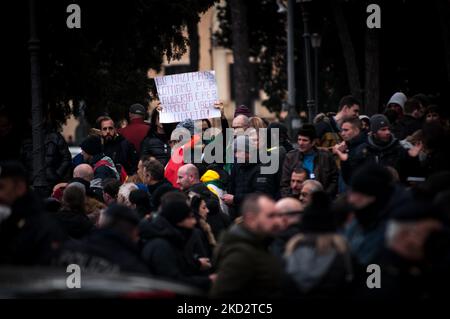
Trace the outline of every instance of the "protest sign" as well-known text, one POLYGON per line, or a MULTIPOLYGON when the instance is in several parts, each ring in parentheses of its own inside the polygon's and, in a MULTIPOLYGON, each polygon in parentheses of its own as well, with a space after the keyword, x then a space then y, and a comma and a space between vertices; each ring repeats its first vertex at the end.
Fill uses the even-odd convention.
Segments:
POLYGON ((193 120, 208 118, 221 117, 220 111, 214 107, 214 103, 218 100, 217 88, 214 71, 206 71, 202 72, 194 72, 164 76, 155 78, 158 95, 163 109, 160 113, 160 123, 167 123, 178 122, 189 118, 193 120))

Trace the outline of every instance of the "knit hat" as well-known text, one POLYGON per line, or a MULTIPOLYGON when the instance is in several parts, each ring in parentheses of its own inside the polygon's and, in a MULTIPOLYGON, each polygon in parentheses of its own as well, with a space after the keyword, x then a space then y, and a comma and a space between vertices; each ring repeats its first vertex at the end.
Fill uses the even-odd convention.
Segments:
POLYGON ((144 106, 140 104, 132 104, 129 109, 129 113, 135 114, 138 115, 145 116, 146 112, 146 110, 144 106))
POLYGON ((406 95, 404 93, 400 92, 396 92, 396 93, 392 95, 392 96, 388 102, 387 104, 389 107, 389 104, 396 104, 400 105, 403 110, 404 106, 404 105, 407 99, 406 95))
POLYGON ((88 154, 93 156, 98 154, 102 152, 102 145, 100 137, 94 136, 89 136, 80 144, 80 148, 85 152, 88 154))
POLYGON ((328 233, 336 231, 336 224, 335 217, 331 209, 331 202, 327 194, 324 192, 319 191, 312 194, 312 200, 311 204, 307 207, 302 215, 301 223, 300 226, 301 232, 308 233, 328 233))
POLYGON ((309 138, 312 141, 317 138, 317 134, 314 125, 306 123, 299 129, 297 136, 305 136, 309 138))
POLYGON ((391 190, 393 179, 391 174, 388 169, 380 165, 370 163, 358 168, 352 176, 350 184, 352 191, 360 193, 371 196, 377 197, 382 195, 391 190))
POLYGON ((194 127, 195 125, 193 120, 191 119, 185 119, 177 124, 176 128, 184 128, 188 130, 192 137, 193 135, 194 137, 194 127))
POLYGON ((185 201, 177 200, 175 201, 171 201, 163 204, 161 208, 161 216, 168 220, 170 224, 174 226, 185 219, 191 214, 191 210, 190 208, 185 201))
POLYGON ((153 209, 157 210, 161 203, 161 197, 165 194, 172 191, 177 190, 170 184, 164 184, 160 186, 153 192, 153 193, 151 197, 151 201, 153 209))
POLYGON ((388 128, 390 125, 390 123, 386 116, 382 114, 374 114, 370 119, 370 128, 372 133, 375 134, 382 128, 387 126, 388 128))
POLYGON ((244 115, 248 117, 252 117, 252 115, 250 111, 247 106, 243 105, 241 105, 237 107, 234 113, 234 118, 235 118, 239 115, 244 115))

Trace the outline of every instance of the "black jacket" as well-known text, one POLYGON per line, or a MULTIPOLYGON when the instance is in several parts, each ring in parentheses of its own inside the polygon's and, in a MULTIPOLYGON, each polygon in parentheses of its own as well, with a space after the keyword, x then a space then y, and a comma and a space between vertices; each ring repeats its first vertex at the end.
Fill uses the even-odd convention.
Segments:
POLYGON ((117 135, 114 139, 104 144, 104 154, 112 159, 114 163, 122 165, 128 175, 132 175, 136 172, 139 159, 138 154, 134 146, 126 139, 122 135, 117 135))
POLYGON ((141 155, 150 155, 154 157, 161 162, 163 166, 166 166, 170 158, 171 154, 171 149, 168 143, 168 141, 165 135, 159 135, 153 132, 149 136, 145 137, 141 144, 141 155))
POLYGON ((11 215, 0 223, 0 264, 33 265, 48 265, 57 252, 57 249, 63 241, 67 239, 62 230, 58 227, 57 223, 44 212, 42 204, 39 198, 30 192, 16 201, 11 208, 11 215))
POLYGON ((358 148, 358 153, 354 156, 364 158, 364 163, 370 162, 379 164, 383 166, 390 166, 396 169, 399 174, 401 181, 404 181, 412 173, 420 171, 420 164, 418 159, 410 157, 407 150, 402 147, 398 139, 392 137, 390 142, 386 143, 383 143, 373 138, 373 136, 369 136, 365 147, 358 148))
MULTIPOLYGON (((69 177, 72 166, 72 158, 68 146, 63 137, 59 132, 54 132, 47 129, 45 136, 45 174, 50 190, 56 184, 66 178, 69 177)), ((27 169, 30 177, 34 177, 33 172, 32 139, 30 138, 23 141, 21 152, 21 160, 27 169)))
POLYGON ((98 229, 82 241, 72 241, 67 243, 62 250, 62 252, 58 259, 58 264, 62 265, 66 265, 74 263, 79 265, 83 270, 87 270, 95 272, 108 273, 126 272, 135 273, 148 273, 148 269, 139 256, 138 246, 123 234, 113 229, 98 229))
POLYGON ((64 209, 51 215, 59 224, 64 231, 72 238, 76 239, 80 239, 90 234, 94 228, 93 224, 85 213, 81 212, 72 211, 67 209, 64 209))
POLYGON ((230 183, 228 193, 234 195, 233 205, 235 209, 239 208, 245 196, 251 193, 263 193, 275 198, 278 187, 274 182, 275 179, 273 174, 262 174, 261 169, 262 165, 257 163, 246 163, 244 164, 234 164, 231 173, 230 178, 231 182, 230 183))
POLYGON ((360 166, 361 166, 365 159, 364 152, 362 151, 367 145, 367 137, 364 133, 360 133, 360 134, 351 140, 346 142, 348 150, 348 159, 345 161, 341 161, 341 171, 344 182, 349 185, 353 172, 360 166))
POLYGON ((417 119, 410 115, 404 115, 403 117, 396 122, 393 126, 392 131, 394 135, 397 139, 402 140, 411 135, 418 130, 422 129, 422 121, 419 119, 417 119))
POLYGON ((154 275, 181 282, 192 285, 205 290, 209 289, 210 283, 208 276, 203 275, 192 274, 192 260, 194 253, 192 248, 196 243, 189 238, 185 238, 180 230, 171 225, 164 217, 158 216, 150 221, 140 224, 140 236, 143 243, 142 256, 143 259, 154 275))

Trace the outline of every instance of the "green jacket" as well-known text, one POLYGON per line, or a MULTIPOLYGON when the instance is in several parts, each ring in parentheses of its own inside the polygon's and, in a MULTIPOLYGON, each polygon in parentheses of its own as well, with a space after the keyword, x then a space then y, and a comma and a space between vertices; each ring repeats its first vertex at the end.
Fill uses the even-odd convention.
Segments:
POLYGON ((223 237, 216 251, 216 261, 218 266, 217 279, 214 283, 210 293, 212 297, 217 298, 245 297, 246 298, 276 298, 281 296, 283 277, 283 271, 281 265, 275 256, 271 255, 267 249, 271 239, 253 234, 241 225, 234 225, 223 237))

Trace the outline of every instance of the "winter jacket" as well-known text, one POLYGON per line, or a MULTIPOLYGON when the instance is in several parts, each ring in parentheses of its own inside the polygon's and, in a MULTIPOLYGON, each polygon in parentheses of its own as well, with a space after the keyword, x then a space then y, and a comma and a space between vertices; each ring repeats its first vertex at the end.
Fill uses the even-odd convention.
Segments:
POLYGON ((319 140, 319 146, 324 148, 331 147, 338 143, 342 140, 339 134, 340 130, 336 121, 335 120, 333 115, 327 115, 323 114, 322 119, 315 124, 316 133, 319 140))
POLYGON ((155 157, 159 161, 160 161, 163 166, 166 166, 170 158, 171 154, 171 149, 167 139, 163 136, 153 133, 151 135, 144 138, 141 145, 141 156, 143 155, 147 156, 147 155, 155 157))
MULTIPOLYGON (((384 246, 386 223, 392 213, 405 204, 412 200, 412 195, 403 188, 399 186, 395 186, 386 199, 377 200, 372 209, 375 214, 370 219, 368 223, 359 221, 355 217, 345 230, 345 235, 349 244, 352 255, 355 257, 357 263, 361 265, 366 266, 374 262, 379 256, 384 246)), ((363 216, 369 216, 369 211, 362 211, 363 216)))
POLYGON ((90 162, 91 166, 93 166, 94 174, 94 178, 91 182, 91 187, 96 181, 102 181, 108 178, 112 178, 120 180, 120 174, 111 158, 103 154, 99 154, 94 156, 90 162))
POLYGON ((234 195, 233 206, 235 210, 233 217, 236 217, 236 211, 240 206, 245 196, 251 193, 263 193, 269 196, 274 197, 277 191, 277 187, 274 183, 274 175, 261 173, 261 169, 262 165, 258 163, 244 163, 240 164, 239 163, 233 165, 230 177, 230 183, 228 193, 234 195))
POLYGON ((123 234, 113 229, 97 229, 90 235, 82 241, 72 241, 67 243, 63 248, 58 260, 59 265, 78 264, 84 270, 103 273, 114 273, 123 272, 148 274, 148 269, 140 257, 137 245, 129 238, 123 234))
POLYGON ((86 214, 82 212, 72 211, 68 209, 64 209, 51 215, 59 224, 69 237, 76 239, 80 239, 90 234, 94 228, 94 224, 90 220, 86 214))
POLYGON ((51 261, 56 255, 56 250, 60 245, 67 238, 56 222, 43 210, 43 205, 40 199, 31 192, 28 193, 15 201, 11 208, 11 215, 0 222, 0 264, 31 265, 49 265, 51 261))
POLYGON ((141 117, 136 119, 132 119, 126 127, 119 130, 119 133, 129 141, 133 145, 139 155, 141 152, 141 144, 144 139, 147 135, 150 127, 141 117))
POLYGON ((138 154, 134 146, 126 139, 122 135, 117 135, 114 139, 104 144, 104 154, 112 159, 116 166, 119 164, 124 168, 127 174, 131 176, 136 172, 139 159, 138 154))
POLYGON ((192 274, 192 262, 195 252, 194 248, 198 243, 190 238, 186 238, 181 231, 172 225, 163 216, 159 216, 149 221, 143 222, 140 226, 140 235, 142 242, 142 257, 154 276, 158 276, 192 285, 205 290, 209 289, 210 283, 208 276, 204 275, 192 274))
MULTIPOLYGON (((289 249, 293 251, 287 251, 286 258, 286 272, 290 274, 297 286, 300 296, 304 297, 319 298, 341 297, 349 292, 350 285, 354 276, 351 256, 347 246, 345 244, 345 251, 340 251, 334 243, 324 251, 319 252, 316 246, 317 235, 309 234, 311 235, 299 234, 291 239, 294 247, 289 249)), ((344 243, 345 239, 338 235, 333 235, 344 243)))
MULTIPOLYGON (((328 195, 333 196, 337 193, 337 185, 338 173, 335 159, 331 153, 323 150, 315 149, 316 155, 314 159, 314 171, 315 179, 321 183, 328 195)), ((302 166, 302 163, 304 155, 297 149, 290 152, 286 155, 286 159, 284 160, 283 169, 281 180, 281 193, 282 197, 286 197, 290 192, 290 182, 292 173, 297 166, 302 166)))
POLYGON ((422 128, 422 121, 419 119, 417 119, 410 115, 406 114, 394 124, 392 128, 392 132, 396 139, 402 140, 413 134, 413 133, 422 128))
POLYGON ((211 290, 211 296, 215 298, 276 298, 281 296, 282 290, 283 273, 282 268, 277 258, 268 252, 268 247, 270 243, 270 238, 259 236, 251 232, 241 225, 234 225, 223 237, 216 252, 215 262, 218 268, 216 281, 215 281, 211 290))
POLYGON ((341 172, 344 182, 349 185, 353 172, 360 166, 364 163, 365 157, 362 150, 367 144, 367 137, 364 133, 360 133, 360 134, 346 143, 348 151, 348 159, 345 161, 341 161, 341 172))
POLYGON ((399 174, 401 181, 404 181, 412 173, 420 171, 420 164, 418 159, 410 157, 407 150, 402 147, 398 139, 394 137, 387 143, 383 143, 377 140, 373 136, 369 136, 365 147, 360 147, 355 155, 357 158, 364 158, 364 163, 370 162, 379 164, 383 166, 390 166, 396 169, 399 174))
MULTIPOLYGON (((44 162, 45 168, 45 175, 50 188, 56 184, 69 176, 72 166, 72 158, 68 146, 63 137, 59 132, 55 132, 47 131, 45 134, 45 158, 44 162)), ((27 169, 30 177, 33 177, 33 155, 32 150, 33 146, 31 137, 23 142, 21 152, 21 160, 27 169)))

